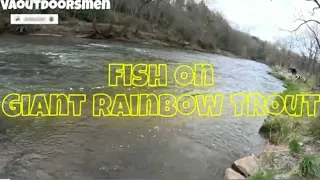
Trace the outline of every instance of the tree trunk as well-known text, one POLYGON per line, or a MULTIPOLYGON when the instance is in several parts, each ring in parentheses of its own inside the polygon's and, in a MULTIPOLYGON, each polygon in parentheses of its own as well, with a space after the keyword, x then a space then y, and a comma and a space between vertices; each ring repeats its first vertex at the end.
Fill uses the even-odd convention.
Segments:
POLYGON ((113 10, 115 13, 116 7, 117 0, 114 0, 113 6, 113 10))
MULTIPOLYGON (((147 1, 143 1, 141 5, 138 9, 136 16, 139 20, 141 16, 141 12, 144 7, 145 6, 151 2, 153 0, 145 0, 147 1)), ((138 34, 139 32, 140 27, 139 22, 136 27, 136 29, 135 33, 138 34)))
POLYGON ((97 12, 93 11, 92 16, 92 27, 94 32, 97 33, 99 32, 97 28, 96 19, 96 13, 97 12))

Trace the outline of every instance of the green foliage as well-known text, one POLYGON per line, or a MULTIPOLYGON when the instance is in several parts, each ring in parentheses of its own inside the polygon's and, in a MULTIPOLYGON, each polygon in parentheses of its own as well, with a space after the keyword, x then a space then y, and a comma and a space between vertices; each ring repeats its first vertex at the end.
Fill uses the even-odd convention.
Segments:
POLYGON ((260 171, 256 173, 255 173, 251 176, 247 179, 250 180, 274 180, 275 178, 275 172, 271 170, 268 171, 260 171))
POLYGON ((286 79, 284 83, 287 87, 294 83, 293 80, 288 78, 289 79, 286 79))
POLYGON ((267 166, 271 168, 274 168, 275 163, 274 158, 274 153, 263 153, 261 156, 261 164, 264 164, 262 165, 267 166))
POLYGON ((288 115, 292 117, 302 117, 307 114, 307 106, 303 103, 301 102, 306 101, 310 101, 310 109, 312 109, 314 104, 314 102, 313 104, 314 99, 307 99, 300 96, 299 96, 302 92, 307 91, 309 91, 311 87, 305 84, 297 83, 289 79, 288 78, 285 82, 286 86, 287 84, 287 89, 280 94, 279 95, 281 96, 276 97, 274 101, 278 106, 278 107, 273 109, 271 105, 270 110, 273 114, 279 114, 288 115))
POLYGON ((307 177, 315 177, 320 178, 320 156, 305 156, 300 163, 299 167, 300 173, 302 176, 307 177))
POLYGON ((286 77, 281 74, 277 72, 268 72, 268 74, 282 81, 286 81, 286 77))
POLYGON ((318 117, 316 118, 311 120, 310 127, 309 131, 312 136, 319 140, 320 138, 320 117, 318 117))
POLYGON ((301 151, 301 145, 300 145, 298 140, 294 139, 290 141, 289 144, 289 148, 291 153, 300 153, 301 151))
POLYGON ((269 139, 271 143, 275 144, 279 144, 291 141, 295 138, 295 133, 301 125, 298 122, 293 119, 285 118, 276 117, 272 118, 266 119, 259 131, 264 137, 269 139))
POLYGON ((282 96, 291 95, 295 95, 300 93, 301 91, 299 87, 295 85, 291 84, 289 84, 286 90, 281 94, 282 96))

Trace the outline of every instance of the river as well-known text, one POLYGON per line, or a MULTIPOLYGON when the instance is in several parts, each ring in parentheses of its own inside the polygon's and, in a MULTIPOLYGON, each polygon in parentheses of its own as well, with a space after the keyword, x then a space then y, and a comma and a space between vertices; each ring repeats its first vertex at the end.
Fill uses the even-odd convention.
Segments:
MULTIPOLYGON (((148 179, 203 180, 222 179, 225 169, 231 165, 234 160, 247 155, 261 152, 265 141, 259 136, 258 131, 264 117, 234 117, 232 105, 225 105, 222 117, 177 116, 169 119, 150 117, 139 118, 129 117, 93 117, 86 115, 79 117, 62 117, 11 118, 3 117, 7 131, 0 139, 0 177, 15 179, 86 179, 148 179)), ((55 38, 22 36, 21 37, 3 36, 0 40, 0 95, 1 99, 7 94, 12 92, 27 93, 86 93, 90 94, 101 92, 116 93, 120 92, 131 93, 153 91, 173 92, 179 94, 224 93, 222 94, 259 92, 265 94, 277 93, 283 91, 282 82, 267 74, 270 68, 263 64, 248 60, 232 58, 205 53, 164 48, 156 48, 145 45, 137 45, 82 39, 55 38), (118 62, 124 58, 131 58, 131 61, 138 61, 134 57, 143 58, 140 62, 149 63, 167 63, 169 67, 181 64, 192 64, 198 62, 211 63, 215 69, 215 86, 205 88, 189 87, 181 88, 171 83, 167 88, 151 89, 123 88, 119 89, 107 87, 106 74, 107 65, 111 62, 118 62), (154 61, 154 57, 163 59, 154 61)))

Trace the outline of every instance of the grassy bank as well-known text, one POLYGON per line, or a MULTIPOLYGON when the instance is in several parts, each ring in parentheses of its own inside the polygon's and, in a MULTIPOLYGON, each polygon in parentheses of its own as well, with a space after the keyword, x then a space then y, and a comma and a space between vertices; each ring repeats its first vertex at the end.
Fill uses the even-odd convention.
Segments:
MULTIPOLYGON (((272 172, 274 177, 305 179, 320 179, 320 173, 320 117, 317 115, 313 117, 308 117, 307 112, 308 108, 300 101, 295 101, 291 98, 286 98, 284 102, 281 98, 284 98, 289 95, 316 94, 320 92, 313 91, 310 84, 297 80, 295 80, 278 72, 270 72, 269 74, 283 81, 287 88, 276 100, 281 108, 285 107, 288 110, 281 112, 274 110, 279 115, 275 116, 269 115, 262 126, 260 130, 261 135, 267 139, 269 143, 265 149, 264 153, 259 156, 259 160, 261 164, 261 172, 257 173, 256 178, 253 177, 254 180, 263 180, 272 179, 269 173, 263 173, 266 172, 272 172), (289 114, 295 114, 295 117, 287 115, 289 114)), ((318 98, 307 98, 304 100, 310 102, 310 109, 314 108, 314 103, 318 98)))

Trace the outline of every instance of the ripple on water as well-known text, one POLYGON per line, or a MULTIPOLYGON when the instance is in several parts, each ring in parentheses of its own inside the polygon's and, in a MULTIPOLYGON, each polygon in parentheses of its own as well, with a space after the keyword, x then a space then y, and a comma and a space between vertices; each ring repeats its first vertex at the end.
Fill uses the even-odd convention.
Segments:
POLYGON ((114 46, 106 44, 100 44, 92 43, 90 44, 89 45, 89 46, 93 46, 107 48, 114 47, 114 46))

